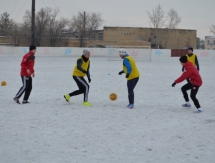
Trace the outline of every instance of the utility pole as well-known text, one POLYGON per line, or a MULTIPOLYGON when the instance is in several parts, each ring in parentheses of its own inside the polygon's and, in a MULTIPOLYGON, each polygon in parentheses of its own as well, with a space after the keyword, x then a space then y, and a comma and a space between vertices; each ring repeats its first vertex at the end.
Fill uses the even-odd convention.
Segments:
POLYGON ((84 11, 84 17, 83 24, 83 28, 81 30, 81 36, 80 47, 83 47, 83 38, 85 38, 85 25, 86 23, 85 24, 86 20, 85 16, 86 18, 85 13, 84 11))
POLYGON ((31 45, 35 45, 35 0, 32 0, 32 13, 31 28, 31 45))
POLYGON ((85 31, 86 21, 86 16, 84 11, 84 39, 85 38, 86 38, 85 34, 86 35, 85 31))

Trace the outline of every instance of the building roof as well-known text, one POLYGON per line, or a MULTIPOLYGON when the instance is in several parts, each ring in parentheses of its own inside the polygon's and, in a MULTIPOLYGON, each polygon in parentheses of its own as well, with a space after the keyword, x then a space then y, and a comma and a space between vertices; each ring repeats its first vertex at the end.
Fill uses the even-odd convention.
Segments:
MULTIPOLYGON (((146 29, 154 29, 156 28, 148 27, 129 27, 115 26, 104 26, 104 30, 106 28, 133 28, 146 29)), ((168 30, 166 29, 171 30, 178 30, 191 31, 198 31, 195 29, 186 29, 174 28, 176 29, 168 28, 157 28, 160 30, 168 30)))
POLYGON ((215 39, 215 36, 205 36, 205 40, 207 38, 215 39))

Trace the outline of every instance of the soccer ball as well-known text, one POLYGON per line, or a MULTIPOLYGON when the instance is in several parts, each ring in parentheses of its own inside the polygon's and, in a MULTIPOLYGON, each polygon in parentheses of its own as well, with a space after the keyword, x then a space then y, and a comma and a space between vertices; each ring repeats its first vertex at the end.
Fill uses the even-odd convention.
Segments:
POLYGON ((1 84, 1 86, 6 86, 7 82, 6 84, 6 81, 2 81, 1 84))
POLYGON ((111 93, 109 96, 110 100, 115 101, 117 99, 117 95, 115 93, 111 93))

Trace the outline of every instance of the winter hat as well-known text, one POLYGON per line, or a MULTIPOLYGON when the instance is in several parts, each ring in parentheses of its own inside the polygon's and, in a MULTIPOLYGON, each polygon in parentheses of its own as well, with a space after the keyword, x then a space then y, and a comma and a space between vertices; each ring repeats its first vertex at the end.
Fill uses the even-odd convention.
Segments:
POLYGON ((29 48, 30 51, 36 49, 36 46, 35 45, 31 45, 29 48))
POLYGON ((120 49, 119 51, 119 55, 126 55, 127 53, 125 49, 120 49))
POLYGON ((193 48, 191 47, 187 49, 193 51, 193 48))
POLYGON ((181 56, 179 60, 180 62, 185 63, 187 62, 187 56, 181 56))
POLYGON ((83 55, 85 55, 89 53, 90 53, 90 51, 86 49, 83 50, 83 55))

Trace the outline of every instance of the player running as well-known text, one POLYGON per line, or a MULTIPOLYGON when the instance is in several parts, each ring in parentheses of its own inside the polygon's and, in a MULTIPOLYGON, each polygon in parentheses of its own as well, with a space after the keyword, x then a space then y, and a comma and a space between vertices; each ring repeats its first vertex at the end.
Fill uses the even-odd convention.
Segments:
POLYGON ((84 49, 83 51, 83 55, 77 60, 77 63, 75 67, 74 66, 73 75, 73 79, 74 79, 76 83, 79 88, 79 90, 77 90, 71 93, 67 94, 64 95, 64 97, 68 103, 70 101, 70 97, 75 96, 80 94, 84 94, 84 99, 82 105, 85 106, 92 106, 88 101, 89 85, 84 78, 87 74, 89 84, 91 81, 89 69, 90 67, 90 61, 89 56, 90 58, 90 52, 88 50, 84 49))

